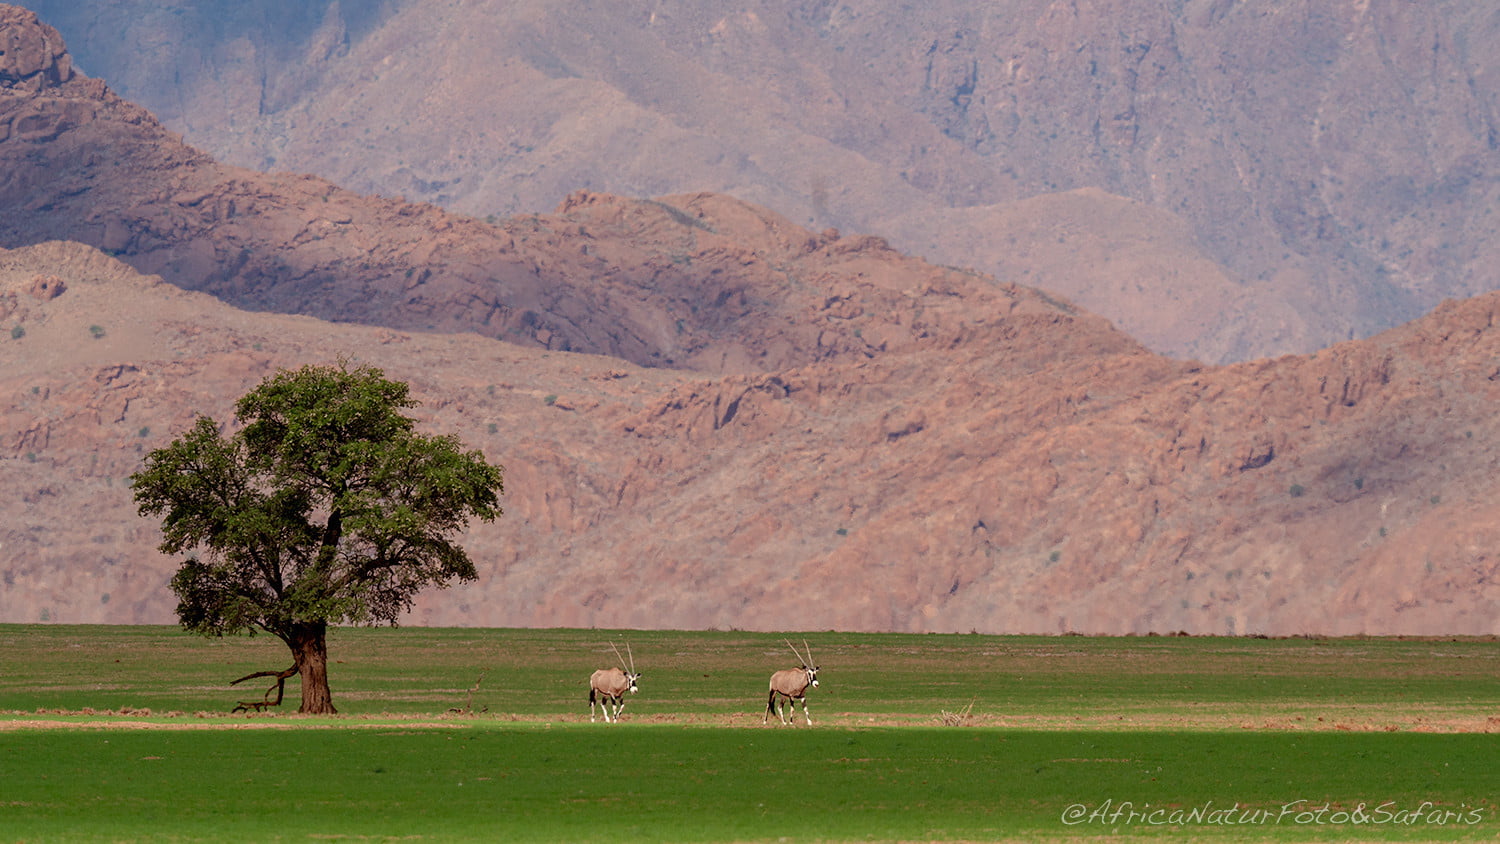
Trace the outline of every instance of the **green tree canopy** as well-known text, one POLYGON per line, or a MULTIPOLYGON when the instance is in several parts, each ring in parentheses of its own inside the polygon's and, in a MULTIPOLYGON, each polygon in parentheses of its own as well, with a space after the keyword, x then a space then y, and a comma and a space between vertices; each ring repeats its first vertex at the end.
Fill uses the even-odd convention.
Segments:
POLYGON ((278 685, 294 674, 302 675, 302 712, 334 713, 327 680, 326 631, 328 624, 394 624, 422 588, 476 579, 474 563, 452 539, 473 517, 489 521, 501 514, 502 470, 449 436, 423 436, 401 411, 416 406, 406 384, 386 379, 379 369, 341 365, 279 372, 242 397, 235 408, 240 430, 227 438, 212 419, 201 416, 189 432, 147 456, 144 468, 131 479, 141 515, 162 517, 162 553, 187 555, 171 583, 183 627, 210 637, 263 630, 285 641, 295 658, 292 669, 249 676, 278 676, 278 685))

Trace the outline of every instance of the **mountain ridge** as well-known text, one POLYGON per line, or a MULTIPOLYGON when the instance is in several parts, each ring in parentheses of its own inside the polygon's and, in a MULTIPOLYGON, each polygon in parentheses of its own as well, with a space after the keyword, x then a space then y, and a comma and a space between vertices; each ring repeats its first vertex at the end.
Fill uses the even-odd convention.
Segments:
POLYGON ((1140 249, 1138 230, 1121 241, 1091 213, 1069 213, 1050 222, 1056 237, 1081 228, 1103 251, 1056 255, 1048 287, 1172 356, 1224 362, 1314 350, 1416 318, 1445 298, 1464 298, 1494 288, 1500 188, 1500 64, 1485 46, 1500 36, 1500 18, 1458 0, 1416 5, 1378 0, 1334 6, 1310 0, 1261 7, 1207 0, 1185 2, 1008 0, 979 7, 955 0, 932 3, 752 2, 730 10, 699 0, 635 2, 478 2, 439 7, 399 0, 376 6, 278 0, 71 3, 37 0, 93 65, 216 156, 245 166, 314 172, 360 192, 412 197, 480 217, 550 210, 576 189, 635 196, 723 192, 771 209, 804 226, 881 234, 901 251, 1015 280, 1009 230, 1048 194, 1094 189, 1126 198, 1187 235, 1199 260, 1175 272, 1164 261, 1110 261, 1110 252, 1140 249), (1159 303, 1175 301, 1194 314, 1184 319, 1159 303))

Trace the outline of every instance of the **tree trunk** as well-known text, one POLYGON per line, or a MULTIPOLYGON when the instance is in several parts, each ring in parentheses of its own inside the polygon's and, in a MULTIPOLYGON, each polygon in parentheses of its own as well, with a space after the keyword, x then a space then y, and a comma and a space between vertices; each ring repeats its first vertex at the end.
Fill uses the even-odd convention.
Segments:
POLYGON ((297 670, 301 677, 302 698, 299 713, 312 714, 337 714, 332 702, 327 673, 326 621, 293 623, 286 639, 294 657, 297 670))

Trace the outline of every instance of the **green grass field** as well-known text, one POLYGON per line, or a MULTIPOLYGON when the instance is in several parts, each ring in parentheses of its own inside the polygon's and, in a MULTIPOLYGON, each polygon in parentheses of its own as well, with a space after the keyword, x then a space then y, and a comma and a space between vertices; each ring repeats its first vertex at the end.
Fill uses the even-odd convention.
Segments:
POLYGON ((227 680, 291 662, 275 639, 204 641, 168 628, 0 626, 0 841, 407 839, 414 840, 664 841, 1075 840, 1119 836, 1224 840, 1493 840, 1499 833, 1500 645, 1493 641, 1026 637, 818 633, 807 635, 824 685, 810 694, 815 727, 761 726, 767 675, 793 660, 779 636, 737 632, 371 629, 337 630, 329 644, 337 717, 295 717, 297 683, 291 681, 284 713, 229 716, 235 700, 258 697, 264 686, 229 688, 227 680), (588 723, 587 673, 614 661, 609 642, 630 642, 643 677, 620 725, 588 723), (966 727, 942 722, 972 704, 966 727))

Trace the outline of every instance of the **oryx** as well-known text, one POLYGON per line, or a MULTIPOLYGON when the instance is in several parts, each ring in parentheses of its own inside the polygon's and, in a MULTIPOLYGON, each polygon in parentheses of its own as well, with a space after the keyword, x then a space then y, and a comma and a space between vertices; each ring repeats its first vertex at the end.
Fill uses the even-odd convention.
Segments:
POLYGON ((624 695, 638 692, 637 681, 642 674, 636 672, 633 661, 633 654, 627 641, 627 651, 630 655, 630 668, 625 670, 625 661, 614 645, 610 643, 622 667, 597 670, 591 675, 589 697, 591 722, 595 722, 595 708, 596 700, 601 705, 606 722, 617 721, 624 706, 624 695), (616 706, 612 717, 610 710, 611 701, 616 706))
POLYGON ((807 688, 819 686, 817 675, 819 668, 813 664, 809 647, 804 639, 805 656, 797 651, 788 640, 784 640, 797 656, 801 664, 799 668, 776 671, 770 678, 767 709, 762 723, 768 723, 769 715, 777 709, 778 698, 782 698, 782 707, 778 713, 784 725, 794 723, 796 702, 801 701, 807 725, 811 726, 805 695, 807 688), (788 721, 788 709, 792 720, 788 721))

